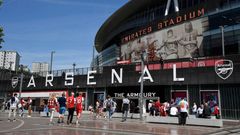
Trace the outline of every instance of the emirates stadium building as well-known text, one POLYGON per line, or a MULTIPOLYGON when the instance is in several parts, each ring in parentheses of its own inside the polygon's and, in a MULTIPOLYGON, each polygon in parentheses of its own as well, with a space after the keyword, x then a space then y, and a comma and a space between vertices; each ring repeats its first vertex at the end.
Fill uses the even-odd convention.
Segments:
POLYGON ((141 70, 140 62, 144 59, 144 64, 148 67, 153 79, 145 80, 144 85, 144 92, 146 99, 160 97, 161 102, 175 100, 180 97, 187 97, 191 107, 195 101, 198 104, 213 101, 221 106, 221 112, 223 117, 233 118, 239 118, 240 112, 239 103, 240 89, 238 73, 239 73, 239 61, 238 57, 240 53, 240 0, 131 0, 106 20, 97 33, 95 40, 95 46, 99 54, 95 60, 95 66, 103 66, 130 67, 123 76, 128 79, 123 87, 116 84, 107 88, 107 93, 114 97, 119 96, 119 93, 139 93, 140 87, 137 81, 131 73, 132 72, 141 70), (172 68, 176 63, 177 75, 185 79, 181 81, 174 80, 172 68), (229 65, 229 70, 222 71, 218 68, 219 62, 222 64, 232 64, 232 67, 229 65), (155 96, 146 96, 151 93, 155 93, 155 96), (135 84, 130 83, 135 81, 135 84))
MULTIPOLYGON (((95 105, 97 100, 102 102, 108 94, 115 99, 119 105, 117 107, 117 111, 121 110, 122 95, 127 94, 131 100, 137 105, 141 95, 140 91, 141 73, 143 74, 143 97, 144 107, 148 112, 147 105, 150 100, 156 100, 160 99, 161 102, 179 101, 179 99, 184 98, 190 103, 190 109, 194 102, 198 105, 208 102, 212 109, 215 104, 219 105, 222 118, 233 119, 240 119, 240 63, 240 0, 131 0, 109 17, 100 28, 95 37, 95 47, 98 52, 97 57, 93 60, 91 68, 56 71, 45 77, 41 76, 33 76, 28 78, 24 78, 24 82, 22 86, 22 95, 33 93, 32 96, 40 95, 43 92, 82 91, 85 98, 84 103, 85 108, 90 105, 95 105)), ((14 88, 14 92, 19 90, 19 86, 14 88)), ((36 96, 36 102, 39 100, 36 96)))

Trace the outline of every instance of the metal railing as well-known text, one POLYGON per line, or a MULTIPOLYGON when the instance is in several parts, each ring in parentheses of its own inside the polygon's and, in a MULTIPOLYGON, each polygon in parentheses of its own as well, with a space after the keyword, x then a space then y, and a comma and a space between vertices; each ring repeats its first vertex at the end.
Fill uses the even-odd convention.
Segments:
MULTIPOLYGON (((196 65, 194 66, 189 66, 188 68, 197 67, 206 67, 210 66, 206 63, 205 65, 201 65, 201 62, 204 61, 209 61, 207 60, 213 61, 213 63, 220 59, 225 59, 221 56, 210 56, 212 57, 207 57, 189 58, 185 58, 177 60, 164 60, 164 64, 166 65, 168 64, 177 63, 179 67, 179 64, 181 64, 180 67, 185 68, 183 65, 184 63, 189 62, 190 62, 190 65, 196 65)), ((96 70, 97 72, 101 74, 102 73, 104 68, 110 66, 99 66, 95 67, 89 67, 83 68, 69 69, 53 70, 52 73, 54 77, 65 76, 65 73, 73 72, 75 76, 76 75, 87 75, 88 71, 96 70)), ((34 75, 44 77, 48 74, 50 74, 49 70, 44 72, 37 72, 33 73, 34 75)), ((145 65, 151 66, 155 64, 159 64, 159 62, 158 61, 152 62, 144 61, 145 65)), ((134 63, 133 63, 126 65, 112 65, 115 66, 128 66, 133 65, 137 67, 141 64, 138 62, 134 63)), ((238 55, 229 55, 224 58, 233 57, 240 56, 238 55)), ((240 62, 240 61, 236 62, 235 61, 234 65, 238 65, 240 62)), ((215 65, 210 65, 213 66, 215 65)), ((153 69, 148 69, 151 70, 153 69)))
POLYGON ((240 109, 222 109, 221 112, 222 114, 221 115, 223 119, 230 119, 239 120, 240 118, 240 109))

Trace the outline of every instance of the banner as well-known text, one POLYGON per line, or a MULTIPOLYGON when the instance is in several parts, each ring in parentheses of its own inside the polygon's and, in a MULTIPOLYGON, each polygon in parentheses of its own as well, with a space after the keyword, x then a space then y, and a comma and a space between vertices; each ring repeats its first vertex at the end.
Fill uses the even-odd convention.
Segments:
POLYGON ((203 18, 191 21, 187 21, 181 24, 166 28, 156 32, 140 37, 121 46, 121 60, 125 61, 128 60, 132 62, 141 62, 141 54, 145 61, 151 62, 152 61, 159 61, 161 58, 165 60, 172 59, 187 58, 198 57, 199 55, 203 55, 202 40, 203 42, 203 32, 208 29, 208 18, 207 17, 203 18))

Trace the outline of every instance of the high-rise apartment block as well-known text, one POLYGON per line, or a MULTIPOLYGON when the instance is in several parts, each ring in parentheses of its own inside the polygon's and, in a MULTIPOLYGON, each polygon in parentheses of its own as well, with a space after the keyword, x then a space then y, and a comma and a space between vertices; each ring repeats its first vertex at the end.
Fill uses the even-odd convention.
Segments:
POLYGON ((44 72, 48 72, 49 68, 49 64, 46 62, 33 62, 32 65, 32 72, 35 73, 44 72))
POLYGON ((20 60, 20 54, 19 56, 18 52, 14 51, 0 51, 0 68, 5 69, 11 69, 13 71, 17 70, 19 66, 20 60))

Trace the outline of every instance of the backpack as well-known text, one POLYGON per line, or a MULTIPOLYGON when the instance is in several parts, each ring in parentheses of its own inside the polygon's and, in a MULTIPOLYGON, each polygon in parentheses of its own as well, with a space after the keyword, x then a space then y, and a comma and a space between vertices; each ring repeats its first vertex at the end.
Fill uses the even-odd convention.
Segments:
POLYGON ((12 105, 15 101, 15 97, 11 97, 11 103, 12 105))
POLYGON ((108 109, 112 108, 112 101, 111 100, 107 100, 106 107, 108 109))

